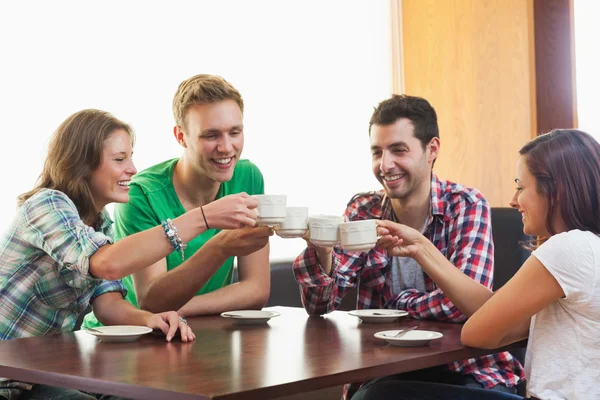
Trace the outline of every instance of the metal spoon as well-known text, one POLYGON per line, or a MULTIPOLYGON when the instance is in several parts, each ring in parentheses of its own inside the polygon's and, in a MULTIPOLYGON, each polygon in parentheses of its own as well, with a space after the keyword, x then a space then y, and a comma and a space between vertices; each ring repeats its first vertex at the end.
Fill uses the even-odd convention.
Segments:
POLYGON ((386 334, 383 336, 397 338, 401 337, 407 333, 408 332, 416 329, 419 326, 415 326, 408 328, 400 331, 394 335, 388 335, 386 334))
POLYGON ((105 334, 105 333, 99 330, 92 328, 86 328, 86 330, 99 334, 105 334))

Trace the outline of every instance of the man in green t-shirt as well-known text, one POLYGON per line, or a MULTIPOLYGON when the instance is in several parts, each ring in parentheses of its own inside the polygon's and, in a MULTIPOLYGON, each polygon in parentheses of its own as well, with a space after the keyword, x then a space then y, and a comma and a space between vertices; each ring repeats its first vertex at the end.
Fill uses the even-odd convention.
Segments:
MULTIPOLYGON (((160 224, 168 218, 173 219, 188 211, 235 193, 264 194, 264 182, 260 170, 248 160, 240 160, 244 142, 243 125, 243 101, 238 91, 221 77, 209 75, 196 75, 181 83, 174 97, 173 110, 175 120, 174 137, 184 150, 181 158, 169 160, 153 166, 135 175, 130 184, 130 200, 115 207, 116 240, 160 224)), ((177 309, 182 316, 213 314, 236 309, 261 309, 267 301, 270 294, 269 237, 273 232, 269 227, 247 227, 231 230, 209 229, 188 243, 184 253, 184 260, 179 252, 174 252, 159 262, 123 279, 128 292, 126 299, 138 307, 152 311, 177 309), (232 284, 234 256, 238 262, 239 283, 232 284)), ((218 226, 219 219, 226 219, 233 210, 224 208, 221 215, 206 215, 208 226, 218 226)), ((100 325, 91 312, 84 320, 84 328, 100 325)))

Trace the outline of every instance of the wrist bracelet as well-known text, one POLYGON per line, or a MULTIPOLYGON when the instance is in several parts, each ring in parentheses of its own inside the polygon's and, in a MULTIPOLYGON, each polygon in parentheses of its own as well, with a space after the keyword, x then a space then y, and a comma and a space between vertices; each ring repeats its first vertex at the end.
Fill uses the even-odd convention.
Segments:
POLYGON ((203 208, 201 205, 200 207, 202 214, 205 224, 207 230, 211 228, 209 226, 207 220, 207 218, 206 220, 205 214, 203 210, 203 208))
POLYGON ((183 241, 179 235, 177 229, 172 222, 170 218, 165 221, 161 222, 166 235, 174 249, 179 252, 183 261, 185 257, 184 252, 187 246, 183 241))

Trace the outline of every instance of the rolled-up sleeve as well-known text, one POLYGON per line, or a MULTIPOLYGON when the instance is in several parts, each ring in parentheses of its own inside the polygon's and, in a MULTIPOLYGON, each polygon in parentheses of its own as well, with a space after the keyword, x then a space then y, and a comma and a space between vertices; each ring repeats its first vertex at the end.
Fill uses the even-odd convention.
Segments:
POLYGON ((28 226, 22 239, 47 253, 59 266, 60 273, 67 285, 76 288, 88 287, 92 284, 96 284, 99 279, 91 275, 89 271, 89 259, 100 247, 113 242, 112 238, 84 224, 74 204, 64 193, 53 190, 46 190, 34 196, 24 206, 24 223, 28 226))
POLYGON ((111 292, 121 292, 124 299, 127 294, 127 290, 123 283, 119 280, 113 281, 103 280, 95 289, 90 299, 90 305, 98 297, 104 294, 111 292))

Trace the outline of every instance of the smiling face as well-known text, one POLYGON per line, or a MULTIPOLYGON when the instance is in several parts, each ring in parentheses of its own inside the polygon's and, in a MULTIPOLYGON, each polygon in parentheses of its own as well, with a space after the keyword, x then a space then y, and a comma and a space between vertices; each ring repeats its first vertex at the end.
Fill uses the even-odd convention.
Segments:
POLYGON ((228 182, 232 177, 235 166, 242 152, 244 143, 242 110, 234 100, 226 100, 214 103, 192 105, 187 112, 185 118, 185 127, 175 127, 175 135, 179 143, 185 148, 184 155, 195 169, 199 175, 216 182, 228 182))
POLYGON ((131 138, 128 132, 122 129, 118 129, 108 136, 104 143, 101 160, 99 167, 93 171, 90 177, 90 187, 95 206, 98 211, 102 210, 107 204, 114 202, 123 203, 129 201, 129 186, 131 179, 137 172, 132 160, 132 156, 133 152, 132 147, 131 138))
POLYGON ((525 234, 534 236, 549 237, 550 233, 548 232, 546 220, 548 211, 548 201, 545 196, 541 195, 538 191, 536 180, 529 170, 526 163, 526 156, 520 156, 517 162, 515 183, 517 184, 517 189, 509 205, 516 209, 521 213, 524 226, 523 230, 525 234))
POLYGON ((414 126, 408 118, 401 118, 392 124, 383 126, 377 125, 372 126, 370 138, 371 139, 372 169, 376 178, 382 185, 388 196, 393 199, 406 199, 420 189, 429 191, 431 170, 433 162, 437 156, 439 148, 439 138, 433 138, 424 150, 422 144, 414 135, 414 126))

